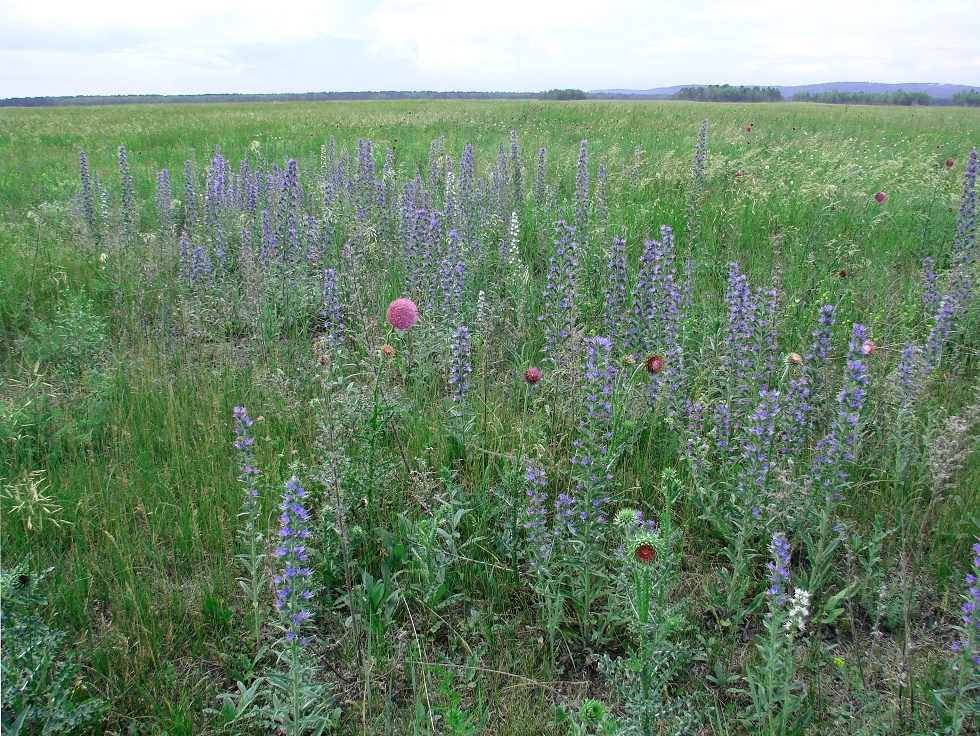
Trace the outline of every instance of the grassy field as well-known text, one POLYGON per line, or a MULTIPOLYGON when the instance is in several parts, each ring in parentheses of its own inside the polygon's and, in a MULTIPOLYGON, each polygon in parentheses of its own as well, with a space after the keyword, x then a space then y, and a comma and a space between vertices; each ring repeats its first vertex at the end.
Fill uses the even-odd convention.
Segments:
MULTIPOLYGON (((256 641, 252 603, 239 584, 247 539, 232 409, 244 405, 252 419, 260 509, 254 525, 270 576, 283 482, 295 474, 309 494, 314 604, 302 669, 339 733, 822 733, 961 733, 980 726, 957 710, 975 695, 948 690, 977 670, 948 668, 980 517, 980 464, 976 457, 978 341, 976 246, 964 257, 956 236, 964 167, 979 142, 980 112, 971 109, 657 103, 401 102, 0 109, 0 453, 5 687, 23 680, 7 669, 12 625, 33 610, 51 628, 68 632, 55 660, 81 665, 64 683, 64 698, 102 700, 92 731, 117 734, 222 733, 219 696, 284 666, 271 581, 256 600, 265 622, 256 641), (243 156, 270 178, 265 202, 282 238, 289 239, 282 170, 295 159, 308 203, 297 206, 318 230, 316 257, 282 262, 274 277, 239 247, 244 226, 259 252, 262 208, 205 204, 206 170, 218 147, 235 173, 243 156), (464 144, 472 144, 476 179, 510 182, 498 205, 457 204, 460 235, 470 227, 480 247, 414 265, 398 197, 420 170, 432 210, 447 209, 446 154, 457 167, 464 144), (607 288, 616 289, 613 236, 625 239, 623 293, 636 292, 646 240, 662 239, 660 225, 674 228, 676 262, 654 260, 687 289, 673 300, 667 280, 638 317, 661 319, 662 331, 634 348, 624 322, 612 336, 607 288), (622 509, 637 509, 655 525, 606 524, 579 537, 545 516, 567 539, 542 566, 525 529, 529 468, 547 473, 547 509, 564 493, 594 499, 610 521, 622 509), (572 336, 548 343, 560 275, 550 282, 557 219, 578 225, 572 336), (179 228, 161 226, 154 199, 157 171, 169 170, 172 224, 181 222, 218 272, 222 246, 234 254, 224 275, 195 281, 195 255, 180 256, 179 228), (336 268, 345 333, 337 347, 324 345, 323 269, 336 268), (358 140, 373 141, 377 188, 326 159, 330 139, 357 159, 358 140), (804 634, 778 634, 790 613, 771 586, 809 589, 811 618, 804 634), (96 190, 94 228, 77 202, 81 150, 107 190, 103 217, 96 190), (405 293, 423 307, 417 327, 400 334, 384 323, 386 305, 405 293), (835 307, 831 347, 820 361, 809 353, 821 306, 835 307), (741 334, 734 324, 732 261, 754 289, 741 297, 753 316, 741 334), (132 216, 120 205, 118 147, 124 144, 136 194, 132 216), (575 460, 600 446, 609 478, 591 478, 575 460), (775 534, 790 543, 789 578, 774 581, 775 534), (548 206, 533 189, 539 148, 547 148, 548 206), (189 219, 183 171, 189 159, 201 221, 189 219), (805 423, 790 418, 802 384, 815 391, 805 423), (707 158, 692 175, 698 129, 707 115, 707 158), (923 296, 922 261, 931 257, 938 297, 923 296), (587 139, 589 187, 575 181, 581 141, 587 139), (650 566, 623 560, 646 543, 657 553, 650 566), (466 272, 458 291, 436 271, 450 264, 466 272), (642 370, 654 351, 669 361, 665 376, 642 370), (518 249, 507 250, 510 210, 519 214, 518 249), (330 205, 320 200, 329 177, 345 182, 330 205), (521 185, 515 185, 510 131, 519 140, 521 185), (852 438, 854 451, 827 455, 826 442, 852 438), (866 396, 855 400, 853 362, 867 378, 866 396), (854 322, 864 326, 873 349, 854 348, 854 322), (612 397, 609 416, 594 410, 596 391, 612 397), (719 443, 726 410, 734 416, 726 448, 719 443), (913 387, 903 394, 901 370, 914 364, 913 387), (542 381, 530 387, 521 377, 534 364, 542 381), (590 337, 613 338, 609 359, 590 337), (582 218, 573 203, 583 191, 590 211, 582 218), (839 411, 858 416, 850 436, 839 411), (451 398, 466 379, 468 404, 451 398), (462 359, 458 326, 471 334, 462 359), (585 345, 599 351, 591 374, 585 345)), ((52 693, 50 668, 35 686, 52 693)))

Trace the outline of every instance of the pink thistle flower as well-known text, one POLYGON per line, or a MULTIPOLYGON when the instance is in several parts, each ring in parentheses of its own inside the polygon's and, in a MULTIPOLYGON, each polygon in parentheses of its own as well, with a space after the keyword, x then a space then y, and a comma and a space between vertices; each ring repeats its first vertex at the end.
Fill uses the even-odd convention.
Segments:
POLYGON ((946 167, 951 167, 954 165, 954 161, 951 157, 950 159, 947 159, 945 163, 946 167))
POLYGON ((385 345, 380 349, 384 356, 389 357, 394 353, 392 346, 389 345, 385 345))
POLYGON ((752 128, 751 126, 746 126, 745 129, 746 132, 751 132, 752 128))
POLYGON ((887 196, 884 192, 879 191, 879 192, 874 195, 874 199, 879 203, 880 203, 884 202, 887 196))
POLYGON ((537 367, 532 366, 527 369, 524 374, 524 378, 525 382, 531 385, 535 384, 539 381, 541 376, 540 371, 537 367))
POLYGON ((386 310, 386 320, 391 327, 402 331, 410 329, 416 321, 418 316, 418 311, 416 306, 409 298, 400 298, 393 301, 386 310))
POLYGON ((735 175, 736 178, 741 178, 743 175, 744 174, 740 171, 737 171, 735 175))

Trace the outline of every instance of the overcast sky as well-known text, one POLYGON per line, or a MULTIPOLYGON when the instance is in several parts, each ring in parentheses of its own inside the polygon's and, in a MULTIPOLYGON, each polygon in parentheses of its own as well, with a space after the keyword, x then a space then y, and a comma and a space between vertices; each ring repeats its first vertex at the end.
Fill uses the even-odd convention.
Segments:
POLYGON ((372 90, 486 90, 535 91, 552 88, 646 88, 695 83, 789 85, 839 81, 932 82, 980 85, 979 0, 797 0, 703 0, 495 0, 157 0, 0 0, 0 97, 87 94, 255 93, 372 90))

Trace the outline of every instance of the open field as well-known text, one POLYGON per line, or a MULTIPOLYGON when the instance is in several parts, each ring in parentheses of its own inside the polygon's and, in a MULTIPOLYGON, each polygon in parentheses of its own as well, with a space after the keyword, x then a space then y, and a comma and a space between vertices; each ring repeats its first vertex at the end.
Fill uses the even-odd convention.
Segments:
POLYGON ((120 734, 270 732, 261 719, 286 719, 263 676, 300 673, 335 733, 970 733, 980 671, 969 659, 980 633, 961 617, 980 519, 977 246, 963 174, 980 138, 980 110, 695 103, 399 102, 0 109, 0 455, 4 636, 4 725, 27 666, 9 670, 18 620, 69 632, 57 652, 64 683, 49 669, 25 690, 92 702, 91 731, 120 734), (308 601, 283 578, 294 550, 273 543, 282 525, 307 528, 308 601), (218 695, 257 683, 264 711, 227 726, 218 695), (411 330, 393 330, 385 308, 397 297, 411 297, 420 312, 411 330), (697 160, 699 126, 707 115, 706 157, 697 160), (965 635, 965 656, 950 650, 965 635))

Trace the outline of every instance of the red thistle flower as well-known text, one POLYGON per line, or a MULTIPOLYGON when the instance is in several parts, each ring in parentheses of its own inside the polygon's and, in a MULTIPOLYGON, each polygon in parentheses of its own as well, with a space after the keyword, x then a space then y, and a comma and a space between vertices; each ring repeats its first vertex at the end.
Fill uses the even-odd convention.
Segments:
POLYGON ((880 203, 884 202, 887 196, 884 192, 878 191, 874 196, 875 200, 879 203, 880 203))
POLYGON ((652 375, 660 372, 664 366, 664 362, 660 355, 651 355, 645 362, 645 366, 648 373, 652 375))
POLYGON ((746 132, 751 132, 752 128, 751 126, 746 126, 745 129, 746 132))
POLYGON ((951 159, 947 159, 945 163, 946 167, 952 167, 954 164, 954 160, 950 158, 951 159))
POLYGON ((634 553, 637 561, 641 563, 649 563, 653 561, 655 557, 655 551, 652 545, 646 544, 641 544, 636 547, 634 553))
POLYGON ((524 378, 525 382, 531 385, 535 384, 539 381, 541 376, 540 371, 537 367, 532 366, 527 369, 524 374, 524 378))
POLYGON ((848 275, 845 269, 841 269, 838 273, 839 278, 844 278, 848 275))
POLYGON ((737 171, 735 175, 736 178, 741 178, 743 175, 744 174, 740 171, 737 171))
POLYGON ((392 346, 388 345, 384 345, 381 349, 381 351, 386 357, 390 357, 394 352, 392 346))

